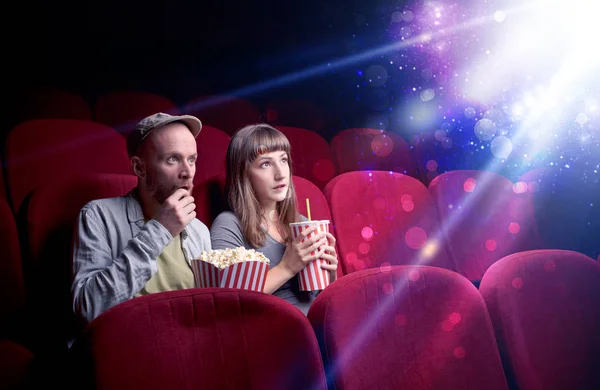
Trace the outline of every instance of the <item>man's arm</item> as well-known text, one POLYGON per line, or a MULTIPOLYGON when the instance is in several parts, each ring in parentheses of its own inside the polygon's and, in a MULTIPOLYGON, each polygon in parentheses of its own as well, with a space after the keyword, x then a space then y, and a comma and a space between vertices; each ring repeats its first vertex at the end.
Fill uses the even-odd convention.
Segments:
POLYGON ((173 237, 166 228, 155 220, 149 220, 136 236, 132 238, 124 249, 117 257, 113 258, 109 242, 108 231, 105 220, 100 214, 97 206, 88 204, 81 210, 75 232, 73 250, 73 280, 72 284, 73 308, 76 315, 89 322, 104 311, 124 301, 132 298, 144 287, 147 282, 157 271, 156 259, 173 237))

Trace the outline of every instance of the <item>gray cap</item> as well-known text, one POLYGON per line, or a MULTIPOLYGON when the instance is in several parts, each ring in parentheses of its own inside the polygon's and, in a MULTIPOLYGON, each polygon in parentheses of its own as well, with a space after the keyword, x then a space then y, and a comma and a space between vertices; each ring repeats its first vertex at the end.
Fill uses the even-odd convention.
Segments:
POLYGON ((197 118, 190 115, 182 115, 176 116, 164 113, 157 113, 143 119, 138 123, 133 131, 128 135, 127 142, 127 150, 130 157, 134 156, 143 142, 153 130, 155 130, 174 122, 181 122, 187 126, 195 138, 199 134, 202 128, 202 122, 197 118))

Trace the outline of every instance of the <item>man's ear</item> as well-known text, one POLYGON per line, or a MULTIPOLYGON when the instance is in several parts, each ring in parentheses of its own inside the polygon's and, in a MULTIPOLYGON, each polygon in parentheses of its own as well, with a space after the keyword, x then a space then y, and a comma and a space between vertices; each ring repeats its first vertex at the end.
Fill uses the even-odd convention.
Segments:
POLYGON ((133 171, 133 173, 137 176, 141 178, 145 176, 145 167, 144 163, 141 158, 137 156, 133 156, 131 159, 131 164, 133 171))

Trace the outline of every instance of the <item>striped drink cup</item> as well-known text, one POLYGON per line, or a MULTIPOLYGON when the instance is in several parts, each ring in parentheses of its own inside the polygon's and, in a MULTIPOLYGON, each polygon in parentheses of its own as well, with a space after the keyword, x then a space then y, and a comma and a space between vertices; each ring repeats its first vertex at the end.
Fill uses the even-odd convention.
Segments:
MULTIPOLYGON (((321 264, 327 264, 326 260, 319 258, 304 266, 306 267, 298 273, 299 286, 301 291, 307 291, 322 290, 330 284, 330 275, 328 271, 320 267, 321 264)), ((327 220, 316 220, 314 221, 307 221, 292 223, 290 223, 292 238, 295 239, 304 230, 310 227, 317 227, 320 232, 328 232, 330 222, 327 220)), ((311 232, 307 237, 310 238, 315 233, 311 232)), ((311 252, 313 255, 315 252, 311 252)))
POLYGON ((192 266, 196 287, 204 288, 209 287, 219 287, 243 289, 263 292, 268 268, 268 264, 260 261, 242 261, 221 269, 208 262, 197 259, 193 259, 192 266))

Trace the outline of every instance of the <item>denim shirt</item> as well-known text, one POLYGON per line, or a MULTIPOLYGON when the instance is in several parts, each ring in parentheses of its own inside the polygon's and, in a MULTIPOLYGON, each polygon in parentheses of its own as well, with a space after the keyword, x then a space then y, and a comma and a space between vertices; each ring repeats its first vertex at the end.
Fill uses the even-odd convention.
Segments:
MULTIPOLYGON (((95 200, 88 203, 80 211, 73 241, 72 285, 73 309, 77 317, 85 322, 90 321, 106 310, 135 296, 158 270, 157 258, 173 238, 167 229, 157 221, 152 219, 145 223, 141 205, 136 196, 137 192, 134 190, 125 196, 95 200)), ((197 219, 193 219, 181 233, 182 249, 186 260, 190 263, 204 251, 212 249, 208 227, 197 219)))

